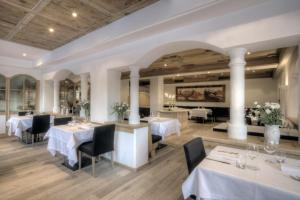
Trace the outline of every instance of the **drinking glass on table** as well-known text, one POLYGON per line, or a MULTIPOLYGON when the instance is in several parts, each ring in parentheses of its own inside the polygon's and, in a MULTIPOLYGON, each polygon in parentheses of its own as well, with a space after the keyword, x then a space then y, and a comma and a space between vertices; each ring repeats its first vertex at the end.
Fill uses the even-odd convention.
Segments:
POLYGON ((276 157, 276 161, 279 163, 284 163, 286 159, 286 154, 282 151, 277 151, 275 157, 276 157))
POLYGON ((241 169, 245 169, 246 167, 247 161, 247 157, 246 155, 242 153, 243 154, 239 154, 237 159, 236 162, 236 167, 241 169))
POLYGON ((248 144, 247 149, 247 155, 251 161, 252 160, 253 160, 258 156, 259 152, 259 146, 255 144, 248 144))
MULTIPOLYGON (((265 141, 264 146, 264 150, 270 155, 274 154, 277 150, 278 144, 277 144, 273 141, 265 141)), ((269 159, 267 159, 266 162, 274 163, 273 162, 273 161, 269 159)))

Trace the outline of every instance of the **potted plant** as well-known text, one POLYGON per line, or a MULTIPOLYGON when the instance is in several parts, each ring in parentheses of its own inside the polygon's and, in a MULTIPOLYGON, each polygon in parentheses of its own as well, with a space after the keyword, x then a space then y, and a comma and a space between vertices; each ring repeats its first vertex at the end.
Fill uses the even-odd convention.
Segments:
POLYGON ((126 112, 129 108, 129 105, 123 102, 119 103, 115 103, 112 108, 113 110, 113 114, 116 113, 118 118, 119 123, 120 122, 124 120, 124 117, 126 112))
POLYGON ((262 124, 264 124, 265 128, 265 139, 268 143, 272 142, 275 144, 279 144, 280 136, 280 131, 279 126, 282 125, 282 116, 280 108, 280 105, 277 103, 267 102, 263 105, 261 105, 256 102, 254 102, 256 112, 260 113, 259 114, 259 119, 262 124))

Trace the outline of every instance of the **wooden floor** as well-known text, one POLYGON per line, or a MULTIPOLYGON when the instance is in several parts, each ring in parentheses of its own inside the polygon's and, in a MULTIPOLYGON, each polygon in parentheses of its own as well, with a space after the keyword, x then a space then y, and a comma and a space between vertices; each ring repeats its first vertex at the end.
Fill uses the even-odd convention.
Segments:
POLYGON ((8 137, 0 137, 0 199, 6 200, 11 199, 73 199, 89 200, 98 199, 108 200, 112 199, 116 200, 135 199, 153 199, 157 200, 162 199, 167 200, 182 199, 181 194, 181 185, 187 176, 187 172, 182 148, 167 147, 161 150, 155 160, 138 172, 134 172, 122 167, 116 165, 113 169, 108 161, 103 160, 96 164, 96 178, 93 178, 90 174, 92 168, 88 167, 83 170, 74 172, 67 169, 61 165, 62 159, 58 157, 53 157, 46 151, 46 145, 41 145, 32 147, 22 144, 14 138, 8 137))
MULTIPOLYGON (((183 152, 182 145, 194 137, 201 136, 205 138, 205 145, 207 150, 225 140, 223 133, 212 133, 213 124, 201 125, 203 124, 191 124, 189 128, 183 131, 181 137, 172 136, 167 139, 168 147, 159 151, 155 159, 149 164, 137 172, 132 171, 117 165, 113 169, 108 161, 102 160, 96 164, 96 179, 90 175, 91 168, 87 167, 82 170, 74 172, 61 165, 62 161, 62 157, 52 157, 46 149, 46 144, 31 147, 21 143, 16 139, 12 137, 0 136, 0 199, 6 200, 11 199, 44 199, 66 200, 70 199, 91 200, 97 199, 110 200, 182 200, 181 190, 181 186, 188 174, 183 152), (217 138, 215 143, 209 141, 209 135, 217 138)), ((295 144, 296 148, 300 147, 295 144)))

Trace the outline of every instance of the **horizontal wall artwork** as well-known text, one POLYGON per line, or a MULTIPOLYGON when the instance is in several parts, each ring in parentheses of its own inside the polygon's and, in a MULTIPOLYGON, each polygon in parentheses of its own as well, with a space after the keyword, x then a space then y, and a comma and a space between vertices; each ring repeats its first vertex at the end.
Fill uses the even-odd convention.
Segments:
POLYGON ((192 86, 176 87, 176 100, 178 101, 197 102, 225 102, 225 85, 206 85, 202 86, 192 86))

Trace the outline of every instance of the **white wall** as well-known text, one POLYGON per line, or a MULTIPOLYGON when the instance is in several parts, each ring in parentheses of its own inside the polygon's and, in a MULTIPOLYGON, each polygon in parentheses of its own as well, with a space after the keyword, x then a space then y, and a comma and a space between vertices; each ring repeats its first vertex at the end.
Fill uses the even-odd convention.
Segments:
MULTIPOLYGON (((263 78, 259 79, 247 79, 245 85, 246 86, 245 105, 248 107, 252 106, 254 101, 263 102, 271 101, 272 102, 278 102, 277 95, 277 88, 276 81, 271 78, 263 78)), ((164 84, 164 92, 170 94, 175 95, 176 86, 184 86, 205 85, 225 85, 225 102, 176 102, 176 105, 181 106, 195 106, 218 107, 230 107, 230 80, 222 81, 192 83, 164 84)), ((165 96, 164 99, 164 104, 167 104, 168 100, 165 96)))
POLYGON ((119 102, 121 98, 120 94, 120 90, 121 80, 120 82, 121 72, 113 70, 109 70, 104 67, 94 67, 92 73, 90 73, 91 87, 91 121, 100 121, 115 120, 116 116, 112 114, 112 107, 114 103, 119 102))
POLYGON ((129 79, 125 80, 121 80, 121 102, 125 102, 125 103, 129 104, 130 101, 129 96, 130 90, 129 79))
POLYGON ((107 79, 108 82, 107 86, 108 96, 107 104, 108 102, 107 113, 107 118, 110 122, 111 121, 117 120, 117 116, 114 114, 112 114, 113 110, 112 111, 112 107, 116 102, 120 102, 121 97, 120 96, 120 91, 119 93, 121 86, 121 72, 113 70, 108 70, 107 79))
POLYGON ((299 60, 298 51, 299 51, 297 47, 292 47, 282 51, 281 53, 277 79, 278 79, 278 88, 280 88, 280 100, 282 107, 283 114, 288 118, 294 122, 298 124, 299 104, 299 60))
POLYGON ((154 77, 150 79, 150 112, 152 112, 154 113, 162 109, 163 105, 163 99, 164 87, 163 78, 161 77, 154 77))
POLYGON ((40 89, 40 111, 43 112, 51 112, 53 111, 54 101, 54 90, 53 81, 51 80, 41 80, 40 89))

